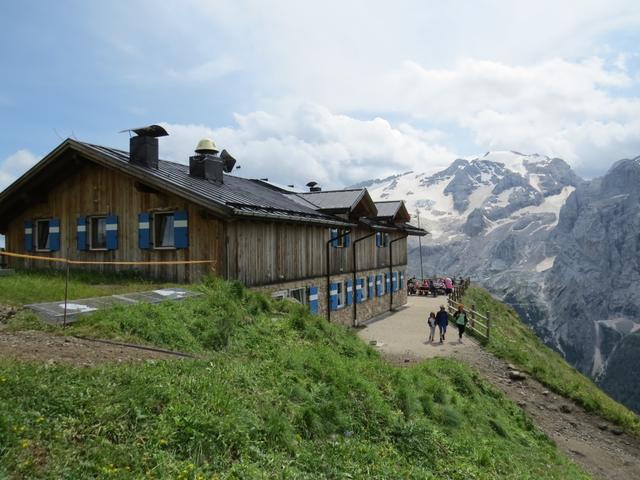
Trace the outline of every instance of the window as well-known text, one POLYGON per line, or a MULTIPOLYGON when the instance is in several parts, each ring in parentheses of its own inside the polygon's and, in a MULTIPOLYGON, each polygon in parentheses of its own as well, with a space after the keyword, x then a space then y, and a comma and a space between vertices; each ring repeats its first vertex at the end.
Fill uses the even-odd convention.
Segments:
POLYGON ((389 234, 387 233, 380 232, 376 232, 376 246, 379 247, 387 247, 389 244, 389 234))
POLYGON ((307 304, 307 298, 306 289, 304 288, 295 288, 297 289, 293 289, 289 290, 289 295, 292 299, 293 298, 299 302, 299 303, 304 305, 307 304))
POLYGON ((279 291, 275 291, 271 293, 272 298, 280 300, 288 298, 288 294, 287 290, 281 290, 279 291))
POLYGON ((91 250, 107 250, 106 216, 95 216, 93 217, 89 217, 89 226, 90 232, 89 241, 90 239, 89 248, 91 250))
POLYGON ((51 235, 50 228, 50 220, 46 219, 42 220, 36 220, 35 224, 36 228, 36 251, 50 251, 51 249, 50 239, 51 235))
POLYGON ((348 247, 350 242, 349 234, 347 233, 347 229, 331 229, 330 232, 332 241, 331 246, 341 248, 348 247))
POLYGON ((157 213, 153 214, 153 247, 156 249, 168 249, 175 248, 174 223, 174 212, 157 213))
POLYGON ((345 289, 344 284, 343 282, 339 282, 335 285, 337 285, 337 307, 340 308, 344 307, 345 303, 345 289))
POLYGON ((367 277, 364 277, 360 278, 360 287, 361 285, 360 293, 360 297, 362 302, 363 302, 367 299, 368 291, 368 282, 367 277))

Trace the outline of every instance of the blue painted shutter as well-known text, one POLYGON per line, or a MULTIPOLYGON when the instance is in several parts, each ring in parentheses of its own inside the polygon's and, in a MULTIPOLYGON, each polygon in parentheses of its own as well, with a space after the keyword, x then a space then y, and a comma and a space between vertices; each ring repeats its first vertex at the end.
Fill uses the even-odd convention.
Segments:
POLYGON ((350 233, 344 237, 344 245, 345 247, 349 247, 350 243, 350 233))
POLYGON ((338 230, 336 229, 330 229, 331 246, 335 248, 336 247, 338 246, 338 230))
POLYGON ((391 283, 390 278, 388 274, 385 274, 385 293, 389 293, 390 291, 390 285, 391 283))
POLYGON ((175 247, 179 249, 182 248, 188 248, 188 211, 179 211, 174 213, 174 235, 175 247))
POLYGON ((314 286, 310 286, 308 290, 309 302, 309 306, 311 313, 318 313, 318 287, 314 286))
POLYGON ((352 305, 353 301, 353 281, 351 280, 347 280, 346 283, 346 304, 348 305, 352 305))
POLYGON ((118 247, 118 217, 115 215, 108 215, 106 218, 106 248, 109 250, 116 250, 118 247))
POLYGON ((404 289, 404 273, 402 270, 399 275, 400 283, 400 289, 404 289))
POLYGON ((50 251, 56 251, 60 250, 60 220, 56 218, 52 218, 49 222, 49 230, 50 236, 49 241, 50 251))
POLYGON ((376 247, 380 247, 381 245, 381 232, 376 232, 375 237, 376 243, 376 247))
POLYGON ((358 304, 362 303, 362 297, 363 279, 359 278, 357 280, 356 278, 355 293, 355 303, 358 304))
POLYGON ((138 218, 138 231, 139 249, 150 249, 150 215, 147 213, 139 213, 138 218))
POLYGON ((375 280, 374 276, 369 276, 368 279, 368 298, 370 299, 374 297, 374 284, 375 280))
POLYGON ((77 250, 82 251, 87 250, 87 232, 86 217, 82 216, 77 218, 76 228, 77 244, 77 250))
POLYGON ((26 220, 24 223, 24 250, 28 252, 33 251, 33 222, 30 220, 26 220))
POLYGON ((398 272, 393 272, 392 277, 392 288, 394 292, 398 290, 398 272))
POLYGON ((337 285, 336 283, 332 283, 330 284, 329 295, 329 302, 330 310, 334 311, 337 310, 338 306, 337 285))
POLYGON ((377 275, 376 278, 376 293, 378 297, 382 296, 383 292, 382 288, 382 275, 377 275))

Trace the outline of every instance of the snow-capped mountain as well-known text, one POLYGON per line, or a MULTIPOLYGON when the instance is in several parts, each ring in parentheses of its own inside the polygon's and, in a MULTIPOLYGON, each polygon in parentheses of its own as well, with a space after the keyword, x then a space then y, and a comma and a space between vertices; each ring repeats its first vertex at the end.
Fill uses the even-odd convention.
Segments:
MULTIPOLYGON (((404 199, 415 222, 418 212, 421 225, 432 234, 422 240, 424 275, 448 274, 469 276, 512 305, 543 340, 584 373, 596 379, 617 398, 640 412, 640 380, 630 381, 620 377, 618 369, 609 368, 609 360, 617 365, 622 360, 640 365, 640 350, 629 361, 632 341, 640 345, 640 236, 640 158, 616 163, 603 178, 584 182, 562 159, 500 151, 469 159, 458 159, 443 171, 423 173, 410 172, 364 183, 375 200, 404 199)), ((410 271, 417 276, 420 272, 419 253, 416 240, 409 252, 410 271)))
POLYGON ((375 200, 382 200, 390 198, 403 198, 413 216, 419 211, 421 223, 431 232, 430 241, 450 240, 460 235, 475 236, 488 233, 506 224, 536 213, 542 220, 548 230, 554 226, 560 209, 568 196, 581 181, 563 160, 537 155, 524 155, 517 152, 487 152, 484 156, 469 160, 459 159, 446 169, 432 174, 409 172, 399 175, 364 183, 375 200))

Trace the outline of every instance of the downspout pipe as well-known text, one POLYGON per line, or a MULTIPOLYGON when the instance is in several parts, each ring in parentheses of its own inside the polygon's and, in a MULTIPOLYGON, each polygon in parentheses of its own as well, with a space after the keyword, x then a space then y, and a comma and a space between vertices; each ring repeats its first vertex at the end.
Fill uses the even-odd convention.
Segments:
MULTIPOLYGON (((391 284, 390 293, 390 306, 389 311, 393 311, 393 275, 392 277, 393 271, 393 254, 392 256, 393 248, 392 250, 393 243, 407 238, 408 234, 406 233, 402 236, 389 242, 389 255, 390 261, 389 272, 390 286, 391 284)), ((399 288, 399 274, 398 276, 397 284, 399 288)))
POLYGON ((351 233, 352 228, 347 228, 344 233, 334 238, 330 238, 326 243, 326 267, 327 271, 326 275, 327 279, 326 289, 327 307, 327 321, 330 322, 331 320, 330 295, 331 265, 330 256, 330 252, 331 244, 334 240, 338 240, 345 237, 351 233))
MULTIPOLYGON (((352 260, 353 268, 353 283, 354 293, 356 292, 357 272, 357 258, 356 243, 371 237, 378 233, 375 231, 371 233, 357 239, 353 241, 352 246, 352 254, 353 262, 352 260)), ((353 327, 357 326, 357 297, 355 294, 354 296, 353 320, 352 325, 353 327)))

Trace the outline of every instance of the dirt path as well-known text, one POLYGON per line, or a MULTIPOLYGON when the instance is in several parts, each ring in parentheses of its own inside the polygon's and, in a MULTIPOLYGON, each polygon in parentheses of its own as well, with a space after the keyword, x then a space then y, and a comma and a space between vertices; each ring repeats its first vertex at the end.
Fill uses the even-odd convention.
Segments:
POLYGON ((177 359, 181 358, 170 354, 87 340, 74 337, 60 336, 38 331, 27 331, 9 332, 0 330, 0 359, 7 358, 17 360, 43 363, 48 364, 62 363, 85 367, 91 367, 103 363, 114 363, 160 359, 177 359))
POLYGON ((487 352, 473 339, 464 339, 464 344, 459 344, 453 330, 443 346, 425 344, 425 312, 431 311, 438 303, 422 297, 410 297, 407 308, 374 322, 359 332, 360 337, 367 341, 377 340, 380 349, 389 360, 399 364, 405 365, 437 356, 450 356, 464 361, 480 372, 484 378, 523 408, 538 427, 554 440, 559 448, 595 478, 607 480, 631 480, 640 479, 640 439, 625 434, 617 427, 595 415, 589 413, 573 402, 550 392, 540 383, 528 377, 522 380, 511 380, 513 367, 487 352))

